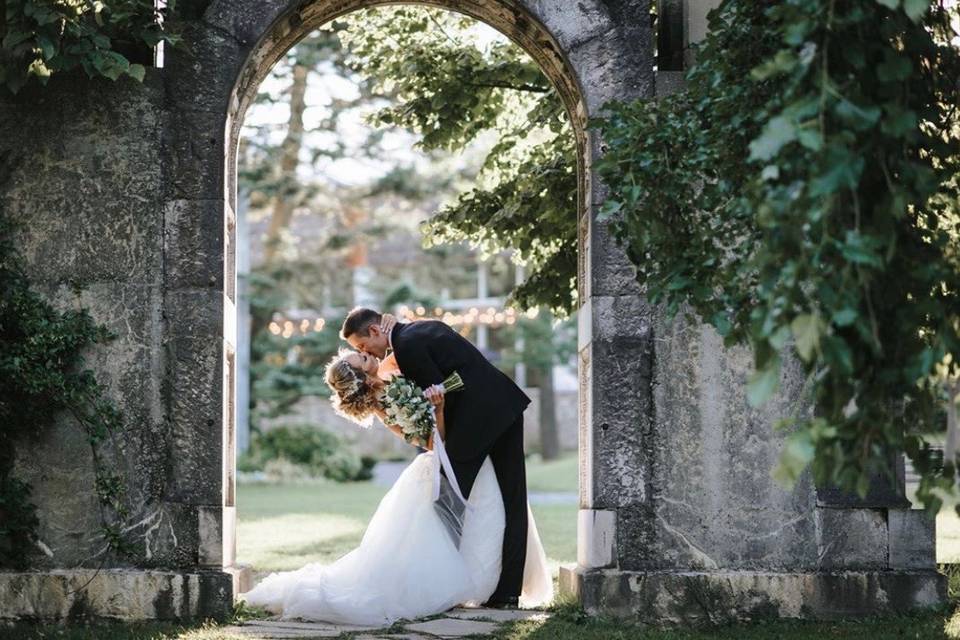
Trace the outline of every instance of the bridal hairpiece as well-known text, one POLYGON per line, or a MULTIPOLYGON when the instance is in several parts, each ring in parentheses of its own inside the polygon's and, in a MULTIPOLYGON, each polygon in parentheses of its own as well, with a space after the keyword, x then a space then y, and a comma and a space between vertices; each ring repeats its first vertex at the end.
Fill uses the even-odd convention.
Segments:
POLYGON ((344 360, 341 360, 338 364, 349 377, 349 388, 345 389, 341 396, 343 400, 350 400, 361 392, 363 385, 363 379, 354 368, 344 360))

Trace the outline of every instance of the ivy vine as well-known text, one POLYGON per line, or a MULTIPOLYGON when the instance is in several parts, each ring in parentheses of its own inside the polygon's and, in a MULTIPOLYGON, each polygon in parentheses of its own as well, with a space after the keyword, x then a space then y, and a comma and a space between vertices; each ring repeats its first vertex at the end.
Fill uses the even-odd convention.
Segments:
POLYGON ((4 425, 0 433, 0 567, 24 568, 39 548, 37 533, 39 523, 29 484, 14 477, 15 448, 37 438, 57 420, 67 415, 83 431, 91 450, 95 474, 95 490, 100 507, 101 531, 109 549, 127 555, 133 553, 133 546, 124 538, 122 525, 128 514, 124 501, 125 487, 122 475, 109 467, 104 456, 104 447, 122 425, 122 416, 90 369, 84 367, 84 351, 94 345, 112 340, 116 336, 94 321, 86 310, 58 311, 30 286, 14 243, 15 224, 0 212, 0 424, 4 425))
POLYGON ((831 483, 864 494, 874 473, 890 473, 890 458, 905 450, 922 476, 918 496, 934 510, 954 484, 955 458, 948 441, 946 464, 939 465, 930 444, 942 438, 946 414, 955 428, 960 326, 960 270, 958 266, 960 146, 960 50, 952 43, 957 9, 929 0, 784 0, 777 3, 725 0, 709 16, 710 31, 686 77, 685 91, 658 100, 613 105, 600 125, 608 150, 598 167, 611 193, 601 212, 626 250, 649 297, 673 313, 690 310, 716 329, 728 345, 747 344, 753 347, 756 370, 748 384, 749 402, 759 406, 779 389, 782 356, 792 352, 802 363, 816 411, 810 416, 801 407, 778 425, 791 428, 776 475, 788 485, 809 467, 817 484, 831 483))
POLYGON ((177 44, 180 40, 178 35, 164 28, 164 20, 172 16, 175 9, 175 0, 168 0, 164 8, 156 7, 154 0, 99 0, 93 1, 5 0, 5 9, 0 12, 0 84, 15 94, 32 78, 43 84, 55 73, 81 67, 89 77, 104 77, 113 80, 125 75, 142 82, 147 65, 152 64, 153 47, 162 42, 177 44))

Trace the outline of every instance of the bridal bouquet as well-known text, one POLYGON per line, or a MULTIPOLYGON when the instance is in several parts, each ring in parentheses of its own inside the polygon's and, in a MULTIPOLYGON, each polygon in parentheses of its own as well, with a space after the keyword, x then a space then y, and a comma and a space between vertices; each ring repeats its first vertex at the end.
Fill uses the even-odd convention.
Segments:
MULTIPOLYGON (((409 379, 399 375, 392 378, 385 387, 381 399, 386 415, 386 421, 399 426, 406 442, 426 444, 434 435, 433 447, 435 454, 433 488, 434 508, 455 546, 459 548, 462 537, 464 515, 468 508, 468 502, 461 492, 458 482, 437 427, 435 408, 420 388, 409 379)), ((441 383, 444 391, 449 392, 464 388, 464 384, 458 373, 454 373, 441 383)))
MULTIPOLYGON (((406 377, 399 375, 393 377, 385 386, 381 400, 389 422, 400 427, 405 440, 410 443, 421 442, 426 444, 436 426, 436 419, 433 405, 420 388, 406 377)), ((458 373, 455 372, 442 382, 445 393, 464 388, 464 384, 458 373)))

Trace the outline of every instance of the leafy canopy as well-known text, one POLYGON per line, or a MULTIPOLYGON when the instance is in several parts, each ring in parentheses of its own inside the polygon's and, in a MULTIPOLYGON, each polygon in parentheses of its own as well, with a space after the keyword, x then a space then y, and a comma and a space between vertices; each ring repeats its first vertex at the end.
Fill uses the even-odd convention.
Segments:
POLYGON ((938 472, 924 431, 942 430, 947 381, 957 377, 960 276, 957 268, 958 198, 960 52, 951 45, 950 9, 928 0, 786 0, 773 4, 744 0, 726 0, 710 14, 710 33, 699 49, 683 92, 659 100, 614 105, 600 127, 610 149, 598 167, 612 194, 602 210, 627 252, 648 295, 674 312, 688 308, 715 327, 728 344, 749 344, 754 348, 756 369, 747 389, 750 402, 760 405, 779 389, 782 357, 792 352, 802 363, 816 408, 812 416, 801 406, 785 423, 793 426, 777 475, 788 484, 810 465, 817 483, 829 482, 865 493, 872 472, 888 470, 891 456, 905 449, 923 476, 919 495, 931 509, 939 506, 938 489, 953 486, 953 461, 938 472))
POLYGON ((368 10, 347 17, 348 27, 341 32, 357 72, 373 81, 374 86, 393 97, 395 102, 370 116, 375 124, 406 127, 422 136, 418 146, 426 150, 460 151, 473 144, 488 144, 489 150, 475 185, 426 224, 423 230, 427 245, 466 241, 489 254, 513 248, 519 261, 526 265, 526 280, 511 293, 514 302, 523 309, 544 305, 563 316, 573 308, 576 300, 577 207, 576 161, 573 135, 560 98, 534 61, 513 43, 489 35, 488 28, 471 19, 450 12, 417 7, 368 10))

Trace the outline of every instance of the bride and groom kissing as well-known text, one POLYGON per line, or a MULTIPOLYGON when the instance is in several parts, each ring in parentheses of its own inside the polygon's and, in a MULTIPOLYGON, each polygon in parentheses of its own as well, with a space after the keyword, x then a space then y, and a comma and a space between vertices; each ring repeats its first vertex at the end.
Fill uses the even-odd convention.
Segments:
POLYGON ((433 405, 440 444, 431 437, 381 500, 364 533, 360 545, 331 564, 310 563, 294 571, 274 572, 241 597, 248 603, 288 618, 362 625, 388 625, 400 619, 412 619, 440 613, 458 605, 499 607, 543 605, 553 599, 552 583, 540 539, 527 501, 523 445, 523 412, 530 400, 510 378, 491 364, 476 347, 442 321, 421 320, 405 323, 369 308, 355 308, 345 318, 340 335, 353 349, 342 349, 326 368, 326 381, 332 392, 331 401, 338 414, 367 427, 376 415, 398 437, 405 438, 399 425, 392 424, 384 409, 383 392, 389 381, 398 374, 418 385, 433 405), (441 475, 468 504, 450 517, 448 509, 438 509, 436 484, 441 475), (447 395, 441 383, 456 372, 464 387, 447 395))

